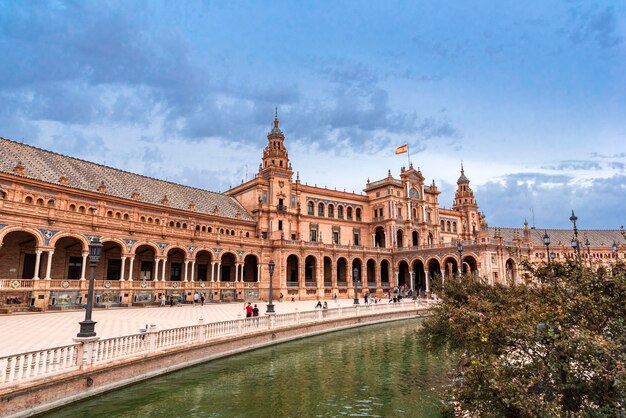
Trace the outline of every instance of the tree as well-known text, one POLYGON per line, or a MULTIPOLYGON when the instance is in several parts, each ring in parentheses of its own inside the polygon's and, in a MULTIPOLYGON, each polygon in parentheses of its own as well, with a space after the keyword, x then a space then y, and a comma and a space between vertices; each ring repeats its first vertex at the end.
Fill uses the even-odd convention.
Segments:
POLYGON ((431 346, 449 349, 459 360, 446 393, 442 412, 448 416, 464 413, 474 416, 512 417, 561 416, 615 416, 626 409, 626 278, 623 265, 611 273, 603 269, 593 270, 584 267, 578 262, 571 260, 563 264, 533 266, 528 264, 524 266, 532 280, 525 284, 513 286, 491 285, 476 276, 465 276, 446 280, 441 303, 425 323, 423 332, 431 346))

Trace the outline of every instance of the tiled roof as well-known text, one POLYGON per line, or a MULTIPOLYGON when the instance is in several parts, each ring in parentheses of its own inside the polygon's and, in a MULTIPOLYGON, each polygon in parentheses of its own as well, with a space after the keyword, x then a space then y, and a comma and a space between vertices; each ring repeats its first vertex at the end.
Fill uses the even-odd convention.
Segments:
POLYGON ((138 201, 160 205, 166 195, 170 207, 187 211, 192 202, 195 206, 194 212, 213 214, 216 206, 220 217, 235 218, 238 213, 241 220, 252 221, 253 217, 234 198, 221 194, 148 177, 66 156, 9 140, 0 137, 0 172, 18 175, 14 169, 20 162, 23 167, 23 177, 55 184, 62 184, 60 179, 64 176, 67 180, 67 187, 94 192, 98 191, 103 182, 107 190, 103 194, 131 200, 134 191, 139 194, 138 201))
MULTIPOLYGON (((611 247, 614 241, 620 245, 626 244, 626 240, 620 230, 578 230, 579 241, 584 244, 585 240, 588 239, 591 247, 611 247)), ((564 245, 570 248, 573 235, 573 229, 529 229, 532 242, 536 246, 544 246, 543 237, 546 232, 550 238, 551 246, 557 246, 564 245)), ((512 241, 516 234, 519 238, 523 239, 524 228, 497 228, 489 227, 489 235, 493 238, 497 229, 499 229, 501 237, 506 241, 512 241)))

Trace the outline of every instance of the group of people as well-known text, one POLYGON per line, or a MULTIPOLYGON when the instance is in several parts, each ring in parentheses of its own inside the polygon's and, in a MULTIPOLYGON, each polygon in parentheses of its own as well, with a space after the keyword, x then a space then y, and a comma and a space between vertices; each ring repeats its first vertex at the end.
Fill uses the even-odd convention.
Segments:
POLYGON ((323 303, 318 299, 316 304, 315 309, 328 309, 328 305, 326 301, 323 302, 323 303))
POLYGON ((244 309, 246 313, 246 318, 254 317, 258 317, 259 315, 259 310, 257 304, 254 304, 254 306, 252 306, 251 302, 247 302, 247 304, 244 304, 244 309))

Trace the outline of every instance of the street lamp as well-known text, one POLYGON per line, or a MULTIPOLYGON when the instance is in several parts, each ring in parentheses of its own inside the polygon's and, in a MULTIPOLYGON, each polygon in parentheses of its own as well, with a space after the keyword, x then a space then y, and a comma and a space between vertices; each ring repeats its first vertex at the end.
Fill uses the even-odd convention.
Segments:
POLYGON ((83 338, 94 337, 96 336, 95 327, 96 322, 91 319, 92 315, 95 272, 100 256, 102 245, 100 242, 99 237, 94 236, 89 244, 89 254, 90 272, 85 320, 79 323, 80 325, 80 330, 76 337, 83 338))
POLYGON ((462 252, 463 254, 463 245, 462 241, 458 241, 457 246, 457 250, 459 254, 459 274, 461 275, 463 271, 462 252))
POLYGON ((586 245, 589 261, 589 265, 591 269, 592 265, 590 253, 590 242, 588 238, 586 238, 585 243, 585 247, 586 245))
POLYGON ((354 305, 358 305, 359 303, 358 290, 358 281, 359 271, 357 267, 354 267, 353 270, 353 281, 354 279, 355 290, 354 305))
POLYGON ((266 314, 270 314, 275 313, 274 306, 272 303, 273 281, 273 277, 275 266, 275 262, 271 259, 268 264, 269 271, 270 277, 269 294, 268 303, 267 307, 266 314))
POLYGON ((550 241, 551 243, 550 238, 546 231, 544 230, 543 242, 546 247, 546 251, 547 261, 549 265, 550 263, 550 255, 549 251, 550 241))
POLYGON ((574 235, 572 239, 572 243, 571 244, 574 250, 576 250, 577 255, 578 257, 579 262, 580 260, 580 246, 578 240, 578 232, 576 224, 577 218, 572 209, 572 214, 569 219, 573 223, 573 227, 574 235))

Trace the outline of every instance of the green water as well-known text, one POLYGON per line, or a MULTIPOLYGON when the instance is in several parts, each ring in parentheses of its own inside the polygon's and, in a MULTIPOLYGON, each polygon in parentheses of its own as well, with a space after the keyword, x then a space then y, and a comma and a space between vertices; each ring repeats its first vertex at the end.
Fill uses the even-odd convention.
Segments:
POLYGON ((446 383, 450 362, 442 355, 430 354, 424 347, 417 334, 421 320, 407 320, 338 332, 278 345, 202 364, 127 387, 48 413, 46 417, 320 417, 347 416, 372 417, 404 416, 413 417, 438 417, 436 393, 434 389, 446 383))

